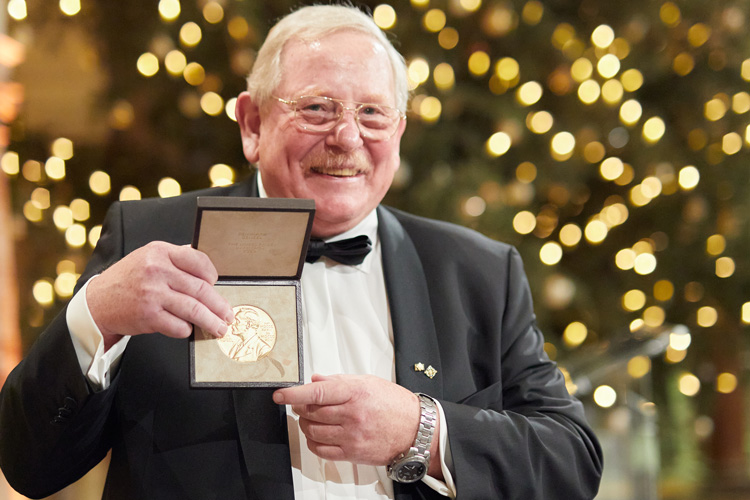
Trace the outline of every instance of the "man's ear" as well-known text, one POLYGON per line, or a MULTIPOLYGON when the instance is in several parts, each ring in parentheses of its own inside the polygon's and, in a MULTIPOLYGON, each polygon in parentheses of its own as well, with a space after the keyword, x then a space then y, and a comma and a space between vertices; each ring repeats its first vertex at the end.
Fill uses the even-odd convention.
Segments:
POLYGON ((248 92, 243 92, 237 97, 235 113, 240 129, 244 156, 251 163, 257 163, 259 159, 260 126, 261 122, 260 109, 248 92))

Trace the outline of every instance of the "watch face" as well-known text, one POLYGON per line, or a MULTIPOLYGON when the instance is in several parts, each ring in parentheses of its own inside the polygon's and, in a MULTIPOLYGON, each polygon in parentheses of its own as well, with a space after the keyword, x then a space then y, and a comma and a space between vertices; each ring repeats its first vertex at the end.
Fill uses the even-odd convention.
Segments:
POLYGON ((397 473, 398 477, 401 482, 414 482, 420 480, 425 475, 426 471, 425 464, 420 462, 412 461, 403 464, 399 467, 397 473))

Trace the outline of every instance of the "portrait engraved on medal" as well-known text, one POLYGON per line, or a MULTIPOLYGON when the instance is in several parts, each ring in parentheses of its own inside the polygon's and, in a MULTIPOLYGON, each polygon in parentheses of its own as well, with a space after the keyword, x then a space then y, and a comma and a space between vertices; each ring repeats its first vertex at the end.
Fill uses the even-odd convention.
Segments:
POLYGON ((241 362, 254 362, 270 354, 276 342, 277 334, 276 326, 268 313, 258 307, 250 305, 240 305, 233 307, 235 321, 231 324, 227 333, 218 343, 223 353, 232 359, 241 362))

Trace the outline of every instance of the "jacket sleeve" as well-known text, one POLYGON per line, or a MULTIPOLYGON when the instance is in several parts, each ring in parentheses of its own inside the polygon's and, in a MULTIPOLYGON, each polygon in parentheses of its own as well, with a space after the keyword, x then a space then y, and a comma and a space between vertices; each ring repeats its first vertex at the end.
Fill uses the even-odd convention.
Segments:
POLYGON ((593 499, 597 493, 602 469, 602 454, 598 442, 585 420, 582 404, 567 393, 563 375, 543 351, 544 338, 536 326, 529 286, 517 250, 506 246, 507 252, 499 262, 507 262, 507 269, 500 269, 500 277, 487 287, 506 284, 505 289, 494 295, 488 292, 480 295, 496 299, 501 296, 504 302, 493 305, 483 304, 493 318, 478 326, 483 330, 475 343, 481 344, 484 362, 473 369, 476 391, 458 401, 441 401, 448 424, 449 438, 459 499, 529 499, 560 500, 593 499))
MULTIPOLYGON (((38 498, 50 495, 77 480, 103 459, 110 447, 111 410, 116 392, 117 376, 108 390, 96 393, 91 390, 80 367, 71 341, 64 308, 41 334, 25 357, 8 377, 0 393, 0 467, 9 483, 18 491, 29 497, 38 498)), ((79 280, 78 288, 92 276, 100 272, 122 256, 121 217, 118 203, 108 211, 100 240, 86 269, 79 280)))

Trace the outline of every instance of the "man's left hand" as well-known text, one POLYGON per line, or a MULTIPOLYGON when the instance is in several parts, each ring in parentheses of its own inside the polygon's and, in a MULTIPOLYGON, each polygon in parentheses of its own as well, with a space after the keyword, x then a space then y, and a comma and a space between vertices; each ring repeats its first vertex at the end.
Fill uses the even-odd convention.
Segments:
POLYGON ((320 458, 338 461, 345 460, 353 463, 373 465, 385 465, 412 446, 416 436, 420 419, 420 406, 418 397, 407 389, 384 379, 368 375, 335 375, 331 376, 313 375, 311 383, 302 386, 280 389, 274 393, 273 398, 277 404, 291 404, 293 411, 300 416, 300 427, 307 439, 309 449, 320 458))

